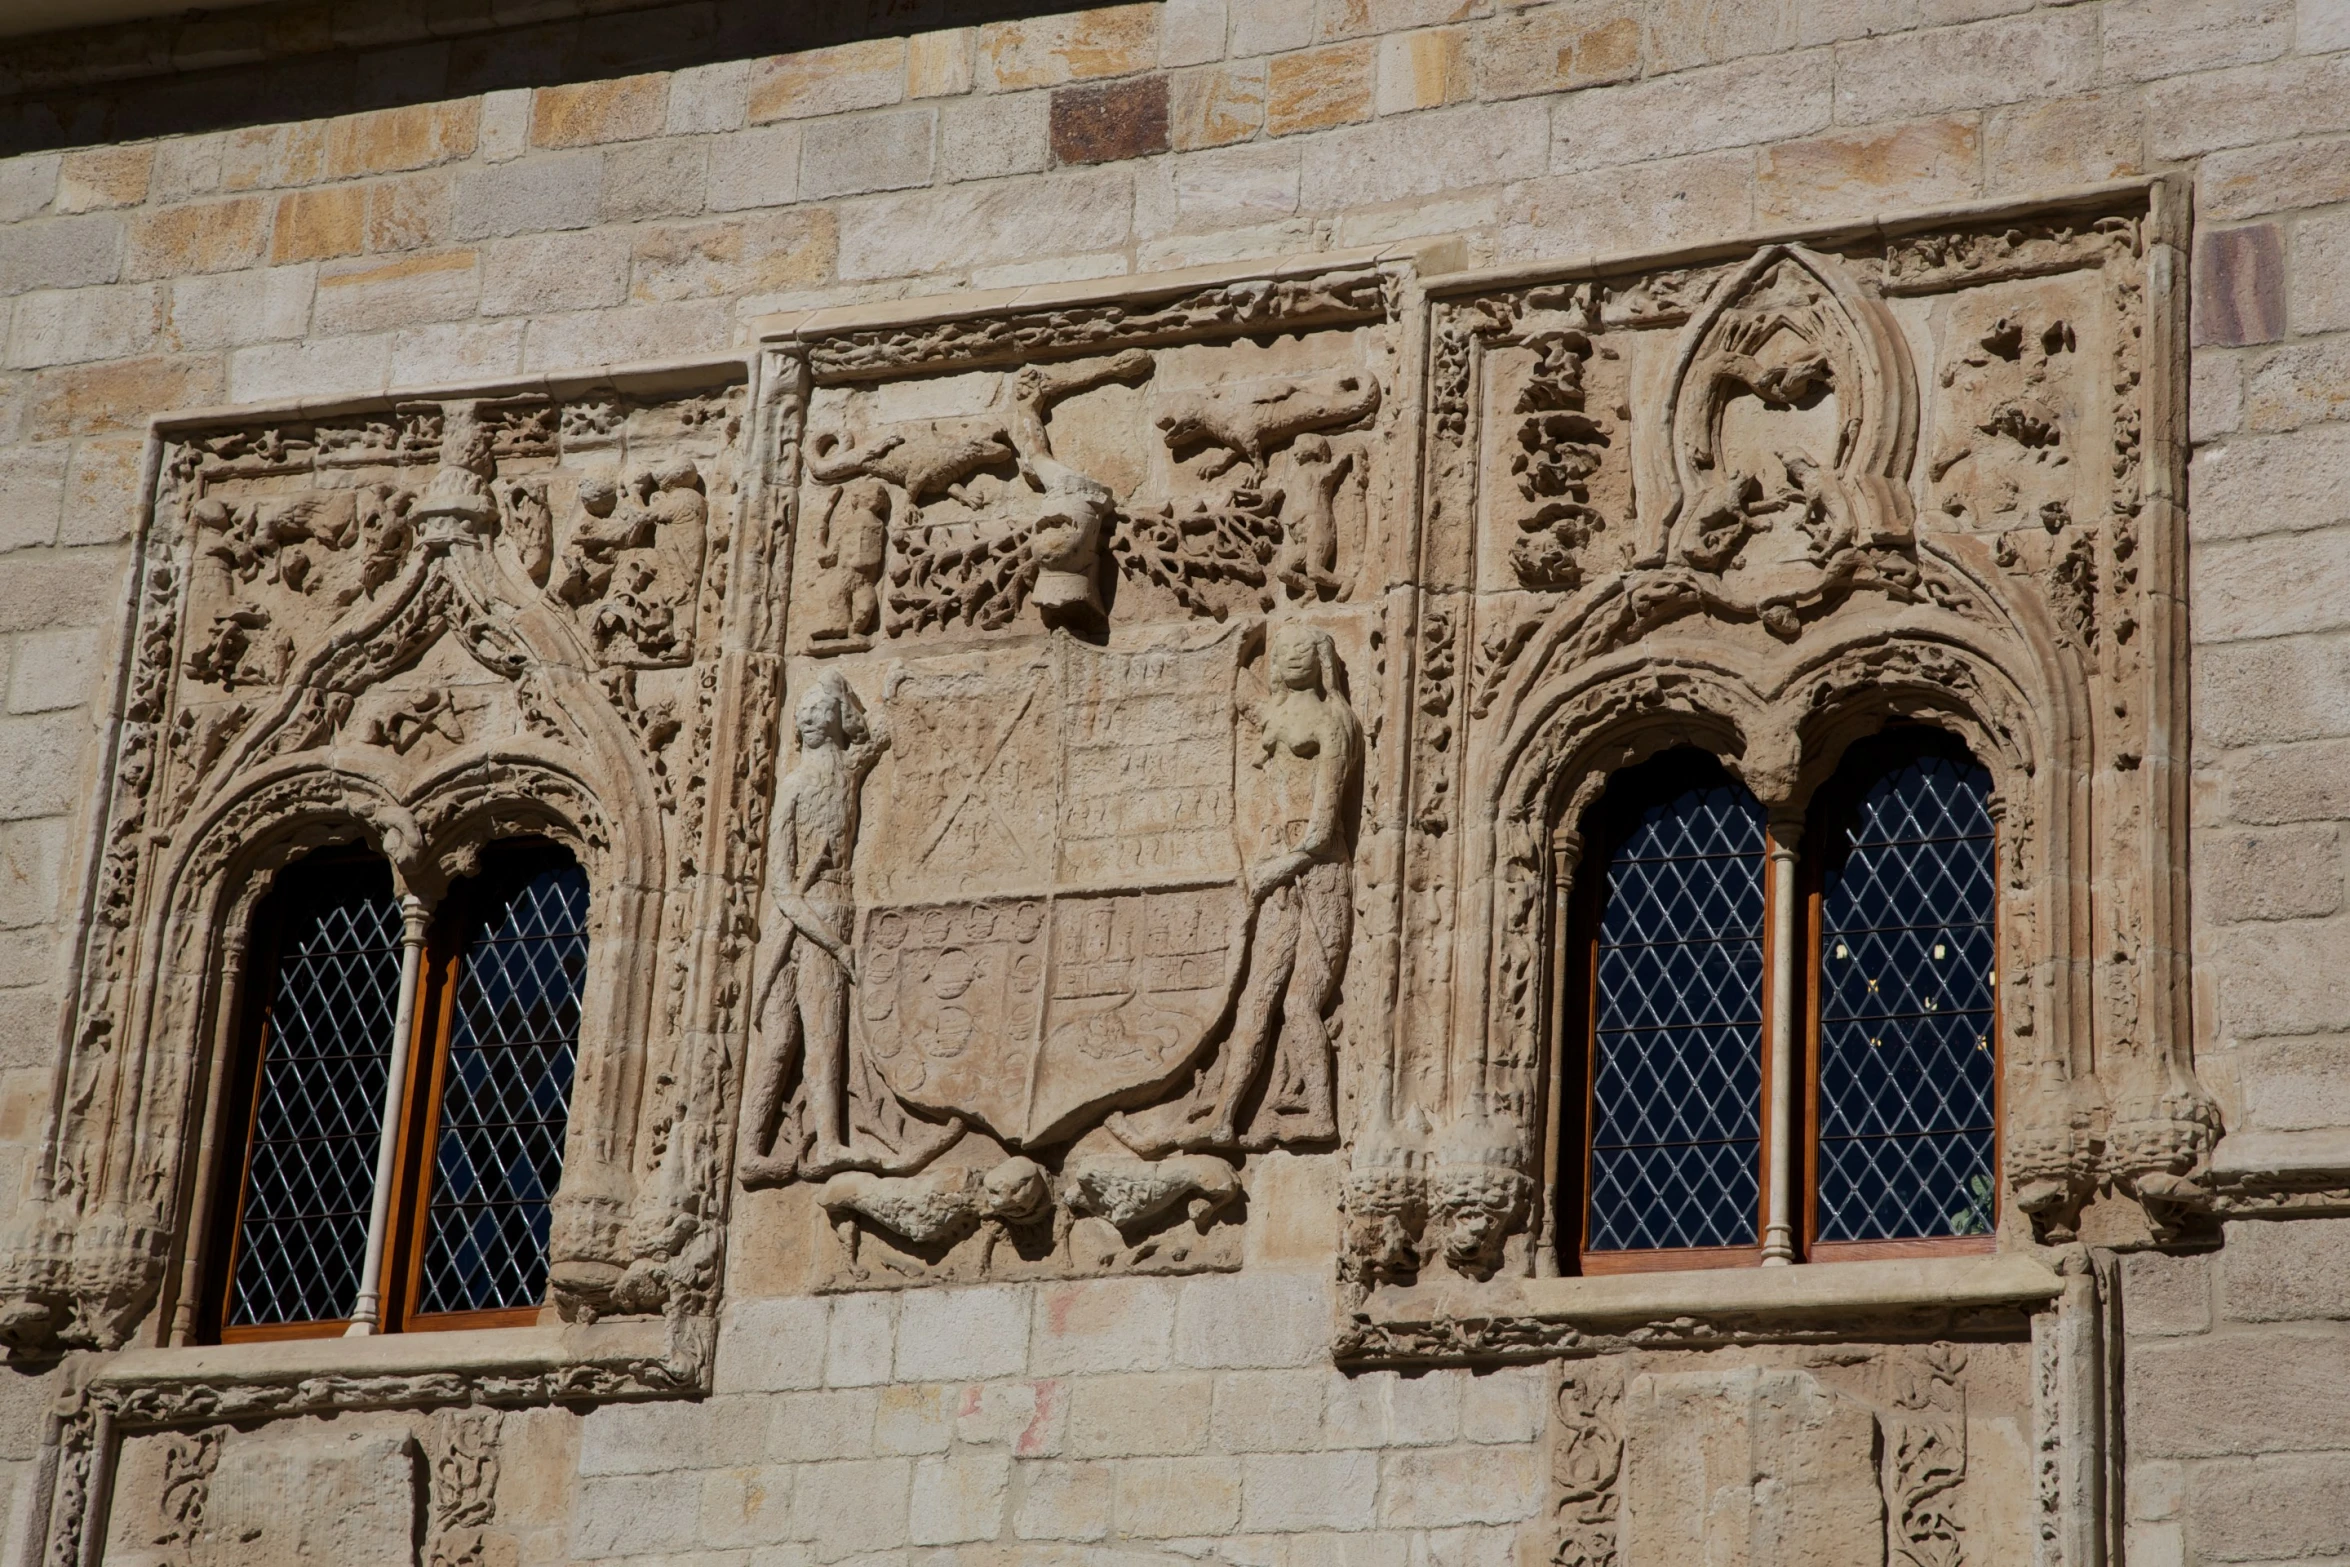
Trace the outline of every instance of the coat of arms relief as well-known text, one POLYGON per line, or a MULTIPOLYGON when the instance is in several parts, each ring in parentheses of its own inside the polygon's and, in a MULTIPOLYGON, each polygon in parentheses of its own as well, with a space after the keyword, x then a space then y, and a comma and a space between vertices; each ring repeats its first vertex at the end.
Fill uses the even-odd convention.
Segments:
POLYGON ((1329 1149, 1341 1132, 1341 984, 1356 945, 1354 867, 1362 828, 1366 715, 1375 713, 1394 489, 1392 281, 1371 270, 1296 283, 1230 285, 1099 319, 946 325, 875 362, 858 342, 810 342, 789 629, 796 755, 779 780, 770 832, 768 921, 736 1162, 746 1185, 810 1182, 839 1239, 836 1282, 1236 1266, 1249 1158, 1276 1148, 1329 1149), (1028 333, 1035 349, 1008 363, 996 329, 1028 333))

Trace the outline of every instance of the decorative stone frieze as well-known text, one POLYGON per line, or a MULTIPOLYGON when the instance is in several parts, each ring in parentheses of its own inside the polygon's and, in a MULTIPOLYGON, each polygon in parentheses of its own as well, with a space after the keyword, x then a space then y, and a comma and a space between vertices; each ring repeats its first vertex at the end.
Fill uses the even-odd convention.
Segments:
MULTIPOLYGON (((1377 256, 771 323, 751 362, 295 412, 222 414, 161 429, 75 1001, 29 1216, 0 1251, 0 1330, 23 1359, 132 1345, 59 1413, 47 1541, 71 1560, 130 1441, 155 1495, 110 1516, 157 1562, 199 1559, 252 1423, 363 1412, 408 1465, 420 1549, 447 1566, 493 1559, 504 1428, 537 1406, 707 1393, 721 1257, 743 1209, 808 1214, 820 1291, 1233 1270, 1268 1239, 1268 1171, 1337 1179, 1343 1288, 1332 1353, 1348 1369, 1563 1359, 1539 1560, 1565 1567, 1654 1555, 1689 1510, 1656 1456, 1695 1439, 1795 1451, 1839 1541, 1915 1567, 1959 1567, 1982 1499, 2014 1479, 1972 1434, 1984 1409, 2017 1422, 2052 1560, 2089 1562, 2110 1292, 2072 1238, 2144 1243, 2229 1211, 2341 1201, 2338 1177, 2268 1179, 2213 1165, 2219 1114, 2195 1079, 2185 1022, 2178 193, 2138 182, 2042 210, 1973 211, 1582 270, 1426 279, 1377 256), (1615 771, 1679 743, 1715 751, 1780 821, 1795 822, 1849 744, 1895 718, 1950 730, 1991 770, 1998 835, 2003 1195, 1995 1255, 1651 1280, 1558 1279, 1559 1105, 1569 1058, 1553 961, 1583 813, 1615 771), (502 834, 569 845, 594 888, 583 1046, 553 1237, 552 1320, 522 1349, 381 1361, 306 1350, 281 1370, 187 1344, 247 924, 274 871, 319 844, 367 841, 429 902, 502 834), (1893 1345, 1858 1372, 1832 1346, 1893 1345)), ((1757 1468, 1732 1531, 1775 1528, 1757 1468)))

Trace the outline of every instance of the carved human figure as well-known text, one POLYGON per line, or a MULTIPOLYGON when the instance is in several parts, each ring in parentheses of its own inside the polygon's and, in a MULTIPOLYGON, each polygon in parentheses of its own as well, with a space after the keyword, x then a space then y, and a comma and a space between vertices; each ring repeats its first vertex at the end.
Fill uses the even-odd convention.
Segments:
POLYGON ((842 674, 827 670, 796 710, 801 759, 779 786, 772 835, 770 886, 785 924, 783 941, 757 995, 762 1017, 779 986, 784 996, 755 1060, 744 1106, 744 1167, 748 1174, 819 1174, 843 1167, 849 1157, 846 1080, 850 988, 854 985, 852 856, 858 835, 861 785, 889 743, 885 728, 865 711, 842 674), (776 1126, 796 1066, 804 1080, 805 1124, 796 1131, 776 1126))
POLYGON ((1330 1033, 1324 1015, 1334 1002, 1351 934, 1350 854, 1342 815, 1361 749, 1360 727, 1341 690, 1342 669, 1331 635, 1317 627, 1285 622, 1271 634, 1267 660, 1272 693, 1257 709, 1261 749, 1255 765, 1268 771, 1278 799, 1273 850, 1248 870, 1248 893, 1256 907, 1245 986, 1239 999, 1212 1130, 1216 1145, 1233 1145, 1247 1097, 1271 1062, 1277 1069, 1254 1126, 1258 1136, 1310 1140, 1335 1136, 1330 1033))
POLYGON ((820 643, 870 635, 879 624, 878 586, 885 564, 887 528, 893 506, 888 485, 868 475, 855 478, 830 493, 820 526, 818 563, 825 571, 811 639, 820 643))
POLYGON ((578 509, 553 591, 558 598, 587 613, 587 630, 596 651, 638 662, 666 663, 687 653, 694 595, 698 592, 707 528, 707 503, 700 474, 690 459, 679 458, 618 483, 606 476, 587 476, 578 485, 578 509))

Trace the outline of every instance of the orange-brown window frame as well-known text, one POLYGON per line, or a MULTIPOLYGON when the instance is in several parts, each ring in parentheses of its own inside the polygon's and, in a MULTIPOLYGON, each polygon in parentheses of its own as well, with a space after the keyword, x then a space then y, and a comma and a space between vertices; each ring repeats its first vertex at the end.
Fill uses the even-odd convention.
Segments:
MULTIPOLYGON (((1823 902, 1826 858, 1819 845, 1831 815, 1852 792, 1852 781, 1840 769, 1814 801, 1807 822, 1798 878, 1804 905, 1805 961, 1798 965, 1799 1001, 1803 1016, 1802 1218, 1799 1240, 1803 1260, 1827 1262, 1990 1254, 1995 1248, 1997 1228, 1980 1235, 1900 1238, 1863 1241, 1824 1241, 1817 1238, 1821 1115, 1821 988, 1818 977, 1823 959, 1823 902)), ((1992 902, 1990 914, 1993 977, 1990 1039, 1993 1091, 1992 1165, 1995 1196, 2003 1181, 2004 1109, 2003 1017, 1996 977, 1999 964, 2000 905, 1997 867, 2000 844, 1995 820, 1992 841, 1992 902)), ((1880 732, 1897 740, 1945 734, 1922 726, 1899 726, 1880 732)))
POLYGON ((1568 955, 1553 1039, 1567 1040, 1566 1011, 1571 1006, 1578 1014, 1580 1083, 1569 1082, 1560 1134, 1562 1148, 1573 1147, 1573 1157, 1559 1159, 1560 1173, 1572 1176, 1553 1196, 1561 1219, 1558 1249, 1562 1271, 1589 1276, 1760 1266, 1769 1217, 1773 1175, 1767 1155, 1769 1091, 1776 1067, 1771 1035, 1773 894, 1767 872, 1768 835, 1757 867, 1763 883, 1760 1066, 1757 1124, 1764 1153, 1758 1186, 1755 1243, 1741 1246, 1594 1251, 1587 1250, 1597 1061, 1598 957, 1607 867, 1622 836, 1611 822, 1604 834, 1591 837, 1569 888, 1566 944, 1568 955))
MULTIPOLYGON (((1560 1092, 1555 1190, 1556 1254, 1562 1272, 1594 1276, 1761 1265, 1777 1162, 1769 1157, 1769 1096, 1783 1046, 1771 1026, 1776 983, 1776 892, 1768 868, 1768 833, 1756 870, 1763 886, 1760 1077, 1762 1149, 1756 1245, 1592 1252, 1587 1250, 1597 1056, 1598 954, 1607 865, 1618 844, 1613 836, 1590 838, 1577 865, 1562 873, 1570 880, 1563 901, 1554 885, 1552 906, 1565 909, 1551 1038, 1579 1055, 1581 1070, 1555 1073, 1560 1092)), ((1799 1184, 1798 1261, 1821 1262, 1986 1254, 1995 1249, 1996 1234, 1847 1241, 1817 1240, 1819 1175, 1821 903, 1825 864, 1818 837, 1845 781, 1840 771, 1815 802, 1797 853, 1803 951, 1792 968, 1800 1030, 1802 1113, 1796 1174, 1799 1184)), ((2000 988, 1992 984, 1993 1168, 1996 1182, 2004 1159, 2005 1091, 2000 988)), ((1998 965, 2000 914, 1998 879, 1994 873, 1991 918, 1994 975, 1998 965)), ((2000 846, 1995 825, 1992 847, 1994 868, 2000 846)), ((1883 731, 1897 736, 1911 725, 1883 731)))
MULTIPOLYGON (((485 878, 475 875, 456 883, 428 926, 402 1089, 376 1332, 422 1332, 533 1325, 553 1311, 551 1304, 432 1314, 417 1310, 430 1211, 439 1116, 453 1036, 458 980, 466 946, 482 913, 485 878)), ((195 1329, 201 1342, 231 1343, 315 1339, 345 1335, 351 1318, 235 1326, 227 1322, 236 1273, 264 1059, 269 1040, 267 997, 274 987, 288 905, 268 903, 248 953, 246 981, 228 1090, 232 1124, 222 1126, 224 1145, 238 1150, 235 1161, 224 1160, 210 1202, 209 1245, 195 1329)), ((355 863, 382 863, 375 854, 319 851, 355 863)), ((540 840, 502 840, 500 849, 528 850, 540 840)))

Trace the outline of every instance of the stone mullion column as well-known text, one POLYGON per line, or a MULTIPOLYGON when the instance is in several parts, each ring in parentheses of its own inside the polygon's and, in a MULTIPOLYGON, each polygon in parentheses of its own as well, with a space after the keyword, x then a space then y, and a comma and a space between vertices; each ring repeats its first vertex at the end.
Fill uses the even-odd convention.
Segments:
POLYGON ((380 1298, 394 1170, 415 1024, 422 956, 430 915, 429 905, 413 893, 401 898, 403 925, 401 975, 383 1103, 382 1122, 362 1275, 346 1337, 375 1334, 381 1322, 380 1298))
POLYGON ((1795 1108, 1800 1096, 1800 1041, 1796 1038, 1795 1000, 1803 937, 1797 874, 1797 848, 1801 832, 1801 819, 1783 816, 1770 821, 1766 844, 1769 902, 1769 1059, 1772 1077, 1766 1088, 1765 1165, 1768 1199, 1762 1258, 1764 1266, 1790 1265, 1796 1258, 1793 1218, 1798 1157, 1795 1108))

